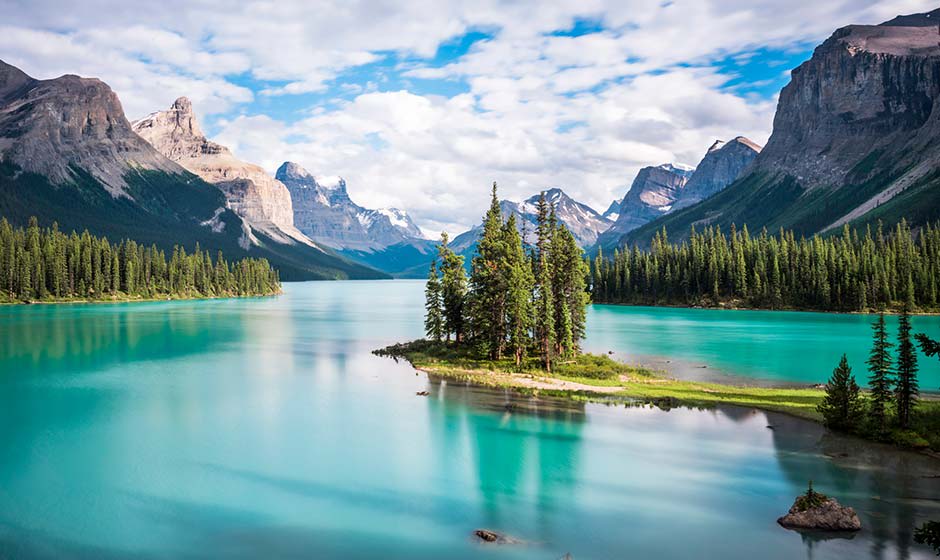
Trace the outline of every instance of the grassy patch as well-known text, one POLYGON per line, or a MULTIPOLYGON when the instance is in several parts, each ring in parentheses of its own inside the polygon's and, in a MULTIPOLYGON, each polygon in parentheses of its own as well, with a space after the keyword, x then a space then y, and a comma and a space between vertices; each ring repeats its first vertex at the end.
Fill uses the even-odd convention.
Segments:
MULTIPOLYGON (((557 363, 551 375, 541 369, 536 359, 526 359, 520 367, 511 360, 482 360, 475 357, 471 349, 423 340, 419 340, 376 350, 376 354, 407 360, 415 367, 443 377, 486 386, 512 388, 527 394, 554 396, 580 400, 619 399, 652 404, 664 408, 680 406, 707 408, 719 405, 733 405, 784 413, 821 423, 822 417, 816 409, 826 393, 823 389, 750 387, 671 379, 646 369, 618 362, 607 356, 584 354, 573 360, 557 363), (533 380, 554 380, 568 383, 568 388, 532 388, 533 380)), ((940 450, 940 400, 925 397, 920 402, 912 418, 912 428, 904 431, 896 430, 888 434, 888 441, 905 448, 940 450)), ((861 428, 857 435, 869 439, 876 439, 861 428)))

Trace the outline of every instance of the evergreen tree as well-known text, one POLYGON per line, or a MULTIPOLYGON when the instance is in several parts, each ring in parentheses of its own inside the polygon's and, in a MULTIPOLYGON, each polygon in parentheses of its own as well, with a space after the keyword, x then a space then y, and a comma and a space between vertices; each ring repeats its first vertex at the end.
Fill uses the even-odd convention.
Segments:
POLYGON ((834 371, 826 387, 826 395, 822 403, 818 406, 818 410, 823 416, 825 424, 832 429, 844 431, 851 431, 857 429, 864 414, 863 406, 859 395, 860 390, 849 366, 846 355, 843 355, 838 366, 834 371))
POLYGON ((504 243, 507 248, 507 260, 506 264, 507 282, 506 304, 508 347, 513 354, 516 365, 520 366, 531 341, 530 332, 533 326, 533 309, 532 294, 534 282, 532 266, 527 257, 523 245, 523 241, 516 228, 515 216, 511 215, 503 228, 504 243))
POLYGON ((887 429, 887 407, 892 397, 892 368, 890 352, 892 345, 888 340, 884 313, 882 311, 873 325, 873 344, 868 361, 870 375, 869 378, 870 396, 869 419, 874 429, 883 435, 887 429))
POLYGON ((444 335, 448 342, 453 334, 455 343, 459 345, 463 340, 465 332, 465 302, 467 290, 467 282, 463 256, 457 254, 448 246, 449 238, 446 233, 442 233, 441 242, 438 248, 438 255, 441 262, 440 266, 441 276, 441 297, 444 321, 444 335))
POLYGON ((432 261, 426 286, 425 293, 425 306, 426 310, 425 323, 425 331, 428 338, 439 343, 443 337, 444 321, 442 310, 441 284, 438 275, 436 265, 436 261, 432 261))
POLYGON ((554 213, 543 192, 538 199, 537 208, 536 248, 533 260, 535 271, 535 302, 535 336, 544 369, 550 372, 556 344, 556 317, 555 310, 556 302, 553 291, 554 278, 553 269, 553 242, 556 232, 552 217, 554 213))
POLYGON ((553 359, 553 352, 556 340, 554 308, 554 301, 548 256, 544 254, 539 257, 538 274, 536 281, 535 316, 535 328, 538 347, 544 369, 550 372, 553 359))
POLYGON ((506 335, 506 300, 508 285, 508 273, 507 250, 500 207, 497 195, 497 187, 494 181, 491 193, 491 204, 484 217, 482 231, 477 247, 477 253, 471 261, 471 273, 469 283, 468 317, 475 344, 492 359, 500 359, 505 345, 506 335))
POLYGON ((895 391, 895 401, 899 426, 903 429, 909 428, 912 413, 917 404, 919 389, 917 377, 918 366, 915 347, 911 338, 911 325, 908 304, 903 307, 899 317, 898 336, 898 349, 895 391))

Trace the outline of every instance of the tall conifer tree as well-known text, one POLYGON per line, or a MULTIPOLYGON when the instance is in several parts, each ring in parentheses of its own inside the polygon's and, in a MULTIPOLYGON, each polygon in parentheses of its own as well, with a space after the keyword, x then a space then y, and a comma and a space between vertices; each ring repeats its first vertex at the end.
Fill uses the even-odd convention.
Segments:
POLYGON ((912 413, 917 403, 919 392, 917 376, 918 367, 915 347, 911 338, 911 326, 908 306, 906 303, 899 317, 898 336, 898 349, 895 390, 895 401, 899 426, 903 429, 909 428, 912 413))
POLYGON ((890 352, 891 344, 888 339, 884 313, 882 311, 873 325, 873 344, 868 361, 870 375, 869 378, 870 396, 869 419, 874 429, 883 434, 887 431, 887 407, 892 398, 892 366, 890 352))
POLYGON ((441 296, 441 285, 436 266, 436 261, 432 261, 430 268, 425 290, 425 307, 426 311, 425 320, 425 332, 429 339, 439 343, 443 336, 444 320, 443 318, 441 296))

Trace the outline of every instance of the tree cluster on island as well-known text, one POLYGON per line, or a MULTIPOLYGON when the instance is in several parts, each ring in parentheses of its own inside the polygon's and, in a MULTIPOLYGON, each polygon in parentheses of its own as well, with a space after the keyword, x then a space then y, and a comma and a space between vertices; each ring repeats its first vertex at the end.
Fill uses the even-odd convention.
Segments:
POLYGON ((714 226, 697 233, 694 228, 688 241, 677 244, 669 243, 665 228, 654 237, 649 250, 617 250, 610 258, 598 253, 591 266, 591 291, 594 302, 651 305, 717 305, 728 303, 746 307, 773 309, 806 309, 836 311, 866 311, 887 308, 897 309, 909 292, 912 309, 937 310, 940 296, 940 225, 929 225, 914 233, 904 220, 888 233, 879 226, 874 232, 869 228, 862 233, 844 226, 841 233, 826 237, 798 238, 792 231, 770 236, 766 230, 752 237, 746 227, 726 233, 714 226))
POLYGON ((483 227, 476 254, 472 259, 468 279, 464 265, 464 258, 449 248, 447 233, 443 234, 438 250, 438 259, 431 264, 426 290, 425 328, 428 340, 468 347, 477 354, 496 361, 510 355, 518 367, 528 355, 537 356, 543 368, 549 372, 556 360, 575 357, 581 352, 580 341, 585 335, 586 306, 589 300, 587 289, 588 268, 582 250, 569 230, 556 219, 553 206, 547 202, 543 194, 538 201, 534 244, 527 244, 528 231, 517 229, 516 216, 503 220, 494 182, 490 206, 484 217, 483 227))
POLYGON ((168 259, 166 254, 155 246, 145 247, 130 239, 112 243, 106 238, 93 236, 86 230, 82 233, 62 233, 54 223, 51 228, 40 228, 36 218, 31 218, 27 228, 13 228, 6 219, 0 220, 0 301, 14 301, 181 297, 185 298, 266 295, 280 293, 279 275, 265 259, 244 258, 234 262, 225 261, 220 251, 214 260, 197 245, 191 254, 182 247, 176 246, 168 259))

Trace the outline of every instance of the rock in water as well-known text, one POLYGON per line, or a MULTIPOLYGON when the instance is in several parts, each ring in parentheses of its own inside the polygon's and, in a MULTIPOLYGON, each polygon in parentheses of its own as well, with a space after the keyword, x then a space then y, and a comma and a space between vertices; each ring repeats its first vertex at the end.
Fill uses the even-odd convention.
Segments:
POLYGON ((861 529, 861 523, 854 509, 850 507, 840 505, 835 499, 829 498, 815 507, 801 508, 801 496, 796 501, 787 514, 777 520, 783 528, 798 530, 845 531, 857 531, 861 529))
POLYGON ((472 534, 482 542, 498 544, 521 544, 521 541, 507 535, 486 529, 477 529, 472 534))

